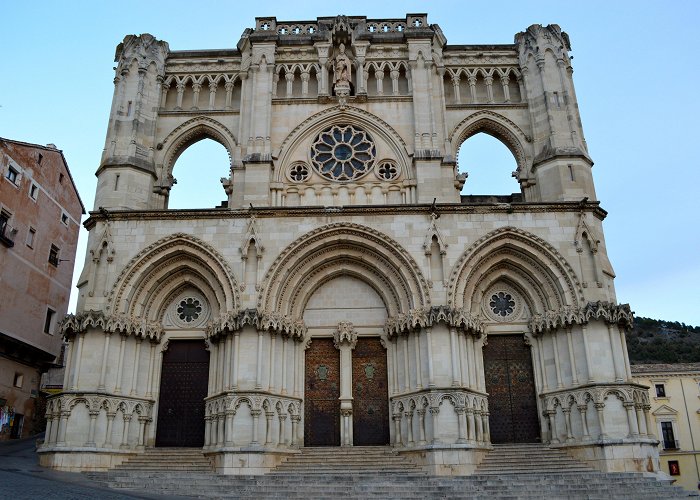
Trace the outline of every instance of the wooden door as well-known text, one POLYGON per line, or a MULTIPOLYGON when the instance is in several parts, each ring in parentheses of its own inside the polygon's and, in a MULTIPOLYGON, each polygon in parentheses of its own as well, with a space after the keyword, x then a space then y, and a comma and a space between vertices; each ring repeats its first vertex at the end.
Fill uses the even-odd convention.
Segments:
POLYGON ((304 446, 340 446, 340 359, 339 352, 334 346, 332 338, 316 338, 311 341, 310 347, 306 350, 305 373, 304 424, 304 446))
POLYGON ((204 414, 205 408, 204 399, 207 395, 208 384, 209 356, 203 340, 172 340, 163 356, 156 435, 156 446, 165 447, 201 447, 204 443, 204 414))
POLYGON ((540 440, 533 369, 530 349, 525 343, 523 335, 489 335, 487 345, 484 349, 484 368, 489 407, 489 422, 491 442, 495 444, 502 443, 536 442, 540 440))
POLYGON ((379 338, 359 338, 352 354, 353 415, 353 439, 354 445, 385 445, 389 443, 389 413, 386 351, 382 345, 379 338))

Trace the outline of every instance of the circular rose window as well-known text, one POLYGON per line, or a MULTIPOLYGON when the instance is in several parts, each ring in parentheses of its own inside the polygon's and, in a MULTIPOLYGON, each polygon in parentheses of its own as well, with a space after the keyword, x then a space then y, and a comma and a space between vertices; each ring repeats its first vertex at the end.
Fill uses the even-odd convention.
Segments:
POLYGON ((320 133, 311 147, 311 159, 315 168, 323 177, 337 181, 350 181, 361 177, 370 171, 373 165, 376 153, 376 148, 369 134, 360 128, 351 125, 345 126, 336 125, 320 133))
POLYGON ((193 321, 197 319, 202 311, 202 307, 200 301, 194 298, 187 298, 180 302, 177 308, 177 312, 180 320, 184 321, 188 323, 193 321))
POLYGON ((512 297, 509 293, 501 292, 497 292, 499 293, 493 294, 489 302, 489 306, 494 314, 498 316, 504 317, 509 315, 513 313, 516 304, 512 297))

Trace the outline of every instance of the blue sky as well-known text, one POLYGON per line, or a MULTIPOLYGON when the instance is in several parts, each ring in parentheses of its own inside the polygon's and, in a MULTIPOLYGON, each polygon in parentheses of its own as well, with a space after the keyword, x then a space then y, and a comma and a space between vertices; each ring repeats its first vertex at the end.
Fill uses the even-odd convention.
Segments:
MULTIPOLYGON (((3 28, 0 40, 0 136, 40 144, 55 143, 64 153, 86 207, 92 209, 96 181, 94 173, 100 163, 113 91, 114 49, 126 34, 150 33, 169 43, 171 50, 234 48, 244 28, 254 26, 254 17, 275 15, 278 20, 303 20, 342 13, 376 18, 404 16, 407 12, 427 12, 429 22, 439 24, 451 44, 512 43, 514 35, 534 23, 557 23, 571 36, 575 86, 590 154, 595 162, 594 173, 598 198, 609 215, 604 224, 609 255, 617 275, 616 288, 619 302, 628 302, 637 315, 700 325, 700 232, 698 228, 700 169, 697 152, 700 108, 697 86, 700 79, 699 63, 695 59, 700 18, 700 2, 688 0, 661 2, 642 1, 532 2, 384 1, 314 2, 132 1, 113 2, 5 1, 2 10, 3 28)), ((466 156, 464 148, 459 156, 471 174, 468 186, 477 193, 518 191, 510 176, 513 159, 487 139, 477 138, 466 156), (492 186, 486 167, 498 177, 492 186)), ((181 185, 191 183, 187 174, 204 167, 215 188, 195 198, 195 206, 211 206, 225 197, 217 179, 226 174, 225 155, 218 145, 202 143, 187 150, 174 169, 181 185)), ((171 206, 184 207, 190 205, 175 188, 171 206)), ((83 266, 83 254, 77 257, 76 276, 83 266)), ((80 248, 83 253, 87 233, 83 231, 80 248)))

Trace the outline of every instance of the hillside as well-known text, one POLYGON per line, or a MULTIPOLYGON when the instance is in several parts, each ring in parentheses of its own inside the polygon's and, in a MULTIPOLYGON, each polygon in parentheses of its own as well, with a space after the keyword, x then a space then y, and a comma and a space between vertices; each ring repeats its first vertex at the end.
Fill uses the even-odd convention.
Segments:
POLYGON ((652 363, 679 363, 700 362, 700 327, 687 325, 683 323, 659 320, 642 317, 635 317, 633 330, 627 333, 627 344, 631 364, 652 363))

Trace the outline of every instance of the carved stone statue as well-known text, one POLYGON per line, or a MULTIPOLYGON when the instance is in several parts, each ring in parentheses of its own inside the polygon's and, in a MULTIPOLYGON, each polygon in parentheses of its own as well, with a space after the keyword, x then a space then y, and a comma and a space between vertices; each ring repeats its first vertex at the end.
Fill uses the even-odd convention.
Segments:
POLYGON ((334 78, 334 83, 337 84, 343 82, 350 82, 351 76, 351 61, 345 51, 345 46, 342 42, 339 47, 339 51, 333 60, 334 78))

